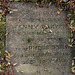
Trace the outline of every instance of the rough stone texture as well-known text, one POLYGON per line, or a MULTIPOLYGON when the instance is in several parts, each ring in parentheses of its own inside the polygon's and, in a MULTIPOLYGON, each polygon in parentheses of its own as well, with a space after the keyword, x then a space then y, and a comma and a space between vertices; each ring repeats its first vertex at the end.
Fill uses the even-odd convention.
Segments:
POLYGON ((17 67, 16 65, 15 68, 14 75, 72 75, 71 70, 71 66, 70 68, 71 62, 71 57, 70 48, 67 46, 68 42, 67 40, 69 35, 69 31, 66 29, 68 28, 64 23, 66 15, 64 11, 60 11, 60 15, 57 15, 58 8, 53 5, 49 6, 49 8, 44 7, 42 8, 37 7, 39 6, 35 6, 35 3, 24 3, 14 2, 8 5, 14 10, 14 8, 18 11, 14 11, 12 14, 8 14, 6 17, 6 29, 8 33, 7 37, 6 38, 6 49, 11 52, 12 55, 14 55, 10 61, 13 63, 18 63, 17 67), (42 31, 42 26, 45 26, 43 25, 47 25, 50 27, 44 31, 42 31), (23 73, 17 73, 16 70, 22 70, 25 72, 23 73), (50 33, 50 30, 52 30, 52 33, 50 33), (51 70, 51 72, 48 71, 51 70), (43 33, 46 32, 48 33, 43 33))

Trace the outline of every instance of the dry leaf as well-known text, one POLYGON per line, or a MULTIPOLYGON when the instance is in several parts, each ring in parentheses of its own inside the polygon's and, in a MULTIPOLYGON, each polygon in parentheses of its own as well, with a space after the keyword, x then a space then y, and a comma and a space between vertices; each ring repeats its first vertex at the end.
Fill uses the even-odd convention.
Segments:
POLYGON ((58 16, 60 13, 60 11, 57 11, 58 16))
POLYGON ((74 21, 75 20, 71 20, 71 24, 70 22, 71 25, 74 21))
POLYGON ((6 66, 10 65, 9 61, 6 65, 6 66))
POLYGON ((51 73, 51 70, 49 70, 49 73, 51 73))
POLYGON ((72 67, 74 64, 74 60, 72 60, 72 67))
POLYGON ((18 69, 17 72, 19 72, 18 69))
POLYGON ((64 0, 62 1, 67 2, 69 0, 64 0))
POLYGON ((5 35, 6 35, 7 37, 8 33, 7 31, 5 35))
POLYGON ((10 13, 13 13, 13 11, 10 11, 10 13))
POLYGON ((51 1, 49 4, 49 7, 52 3, 51 1))
POLYGON ((14 55, 11 55, 12 58, 14 55))
POLYGON ((75 67, 72 67, 72 72, 75 73, 75 67))
POLYGON ((4 11, 0 10, 0 14, 1 13, 4 11))
POLYGON ((64 10, 60 8, 59 8, 60 11, 64 10))
POLYGON ((72 45, 70 44, 67 45, 70 47, 72 47, 72 45))
POLYGON ((73 69, 72 68, 72 72, 75 73, 75 70, 73 69))
POLYGON ((2 72, 4 71, 0 69, 0 72, 2 72))
POLYGON ((52 33, 52 30, 49 31, 52 33))
POLYGON ((13 66, 16 66, 17 64, 18 63, 14 63, 13 66))
POLYGON ((24 71, 19 71, 22 73, 24 73, 24 71))
POLYGON ((11 58, 10 53, 7 54, 9 55, 5 57, 10 58, 10 56, 11 58))
POLYGON ((44 2, 45 1, 40 2, 43 4, 44 2))
POLYGON ((19 11, 16 9, 12 9, 12 11, 19 11))
POLYGON ((48 29, 48 25, 44 25, 47 27, 48 29))
POLYGON ((39 5, 37 2, 36 5, 39 5))
POLYGON ((48 32, 44 31, 45 34, 48 32))

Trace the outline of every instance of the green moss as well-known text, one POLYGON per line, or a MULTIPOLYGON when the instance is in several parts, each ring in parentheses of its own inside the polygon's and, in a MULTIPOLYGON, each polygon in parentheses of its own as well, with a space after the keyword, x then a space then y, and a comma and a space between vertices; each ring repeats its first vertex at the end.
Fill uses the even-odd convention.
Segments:
POLYGON ((33 42, 33 38, 28 38, 27 41, 29 44, 32 40, 33 42))
POLYGON ((29 39, 28 37, 27 42, 30 43, 31 41, 30 37, 29 39))

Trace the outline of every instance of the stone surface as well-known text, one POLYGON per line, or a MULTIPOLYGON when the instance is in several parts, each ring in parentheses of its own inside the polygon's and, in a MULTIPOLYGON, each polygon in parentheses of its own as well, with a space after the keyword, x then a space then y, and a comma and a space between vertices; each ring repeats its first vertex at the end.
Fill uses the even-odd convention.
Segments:
POLYGON ((19 63, 15 67, 14 75, 72 75, 71 70, 71 66, 70 68, 71 62, 71 57, 70 48, 67 46, 68 42, 67 40, 69 35, 68 27, 66 26, 64 22, 65 22, 66 15, 64 11, 60 11, 60 13, 61 14, 57 15, 58 8, 53 5, 49 6, 49 8, 44 7, 42 8, 37 7, 39 6, 35 6, 35 3, 26 3, 12 2, 14 3, 9 4, 9 5, 14 12, 12 14, 8 14, 6 17, 6 29, 8 33, 7 37, 6 38, 6 49, 11 52, 12 55, 14 55, 11 60, 12 63, 19 63), (43 31, 42 28, 46 25, 48 25, 48 28, 43 31), (21 71, 22 69, 24 73, 16 72, 17 70, 21 71))

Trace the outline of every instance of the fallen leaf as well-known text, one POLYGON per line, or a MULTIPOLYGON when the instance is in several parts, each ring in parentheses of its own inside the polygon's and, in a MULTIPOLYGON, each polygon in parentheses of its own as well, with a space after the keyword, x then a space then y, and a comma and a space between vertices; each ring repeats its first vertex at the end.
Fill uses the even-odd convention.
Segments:
POLYGON ((4 71, 0 69, 0 72, 4 71))
POLYGON ((68 39, 68 42, 70 42, 70 39, 68 39))
POLYGON ((16 66, 17 64, 18 63, 14 63, 13 66, 16 66))
POLYGON ((0 14, 1 13, 4 11, 0 10, 0 14))
POLYGON ((72 67, 74 64, 74 60, 72 60, 72 67))
POLYGON ((72 47, 72 45, 70 44, 67 45, 70 47, 72 47))
POLYGON ((58 16, 60 13, 60 11, 57 11, 58 16))
POLYGON ((43 4, 44 2, 45 1, 40 2, 43 4))
POLYGON ((24 73, 24 71, 19 71, 22 73, 24 73))
POLYGON ((70 22, 71 25, 74 21, 75 20, 71 20, 71 24, 70 22))
POLYGON ((6 53, 9 53, 7 52, 9 51, 5 50, 6 53))
POLYGON ((49 31, 52 33, 52 30, 49 31))
POLYGON ((69 0, 64 0, 62 1, 67 2, 69 0))
POLYGON ((59 8, 60 11, 64 10, 60 8, 59 8))
POLYGON ((10 57, 10 53, 7 54, 9 55, 5 56, 10 59, 11 55, 10 57))
POLYGON ((19 11, 16 9, 12 9, 12 13, 14 11, 19 11))
POLYGON ((10 65, 10 62, 7 63, 10 65))
POLYGON ((44 25, 47 27, 48 29, 48 25, 44 25))
POLYGON ((72 72, 75 73, 75 70, 73 69, 72 68, 72 72))
POLYGON ((45 34, 48 32, 44 31, 45 34))
POLYGON ((71 68, 73 73, 75 73, 75 66, 71 68))
POLYGON ((19 72, 18 69, 17 72, 19 72))
POLYGON ((12 58, 14 55, 11 55, 12 58))
POLYGON ((10 11, 10 14, 14 12, 12 11, 10 11))
POLYGON ((52 3, 51 1, 49 4, 49 7, 52 3))
POLYGON ((6 66, 10 65, 9 61, 6 65, 6 66))
POLYGON ((49 73, 51 73, 51 70, 49 70, 49 73))
POLYGON ((7 37, 8 33, 7 31, 5 35, 6 35, 7 37))
POLYGON ((73 25, 69 26, 69 28, 74 29, 75 29, 75 27, 73 27, 71 26, 73 25))
POLYGON ((37 2, 36 5, 39 5, 37 2))

